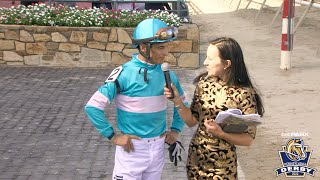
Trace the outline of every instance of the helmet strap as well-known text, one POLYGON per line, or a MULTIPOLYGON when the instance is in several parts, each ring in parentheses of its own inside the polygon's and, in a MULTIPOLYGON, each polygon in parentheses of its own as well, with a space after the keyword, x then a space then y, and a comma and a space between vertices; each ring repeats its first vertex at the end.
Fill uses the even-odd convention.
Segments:
POLYGON ((142 52, 141 49, 142 48, 139 48, 139 52, 143 57, 147 59, 147 62, 151 61, 150 60, 150 54, 151 44, 149 43, 145 43, 146 47, 146 53, 142 52))

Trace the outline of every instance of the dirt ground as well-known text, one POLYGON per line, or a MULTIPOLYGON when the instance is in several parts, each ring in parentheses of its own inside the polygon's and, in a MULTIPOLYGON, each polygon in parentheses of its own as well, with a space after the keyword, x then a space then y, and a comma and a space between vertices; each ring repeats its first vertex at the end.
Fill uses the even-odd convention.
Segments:
MULTIPOLYGON (((243 48, 246 64, 249 70, 251 77, 260 90, 263 97, 266 112, 263 118, 264 123, 258 129, 257 135, 254 143, 250 148, 242 147, 238 147, 239 169, 239 179, 253 180, 288 179, 283 175, 276 177, 274 170, 282 165, 278 152, 292 136, 285 134, 293 132, 299 133, 302 132, 308 136, 300 136, 312 152, 309 166, 320 170, 320 133, 319 128, 320 122, 320 98, 319 93, 320 85, 319 81, 320 69, 320 9, 312 8, 311 9, 302 25, 298 28, 294 37, 294 42, 292 58, 292 68, 287 71, 280 70, 281 18, 281 14, 276 20, 273 26, 269 26, 278 8, 281 4, 282 0, 267 0, 266 6, 258 18, 253 22, 263 0, 255 1, 251 3, 248 9, 244 9, 249 1, 242 0, 239 10, 236 10, 239 1, 224 0, 191 0, 190 7, 193 15, 191 20, 198 25, 201 31, 200 35, 201 39, 201 60, 204 61, 208 40, 218 37, 226 36, 235 38, 243 48)), ((299 22, 298 21, 306 7, 297 5, 295 22, 299 22)), ((305 179, 320 179, 320 175, 317 171, 314 178, 306 174, 305 179)))

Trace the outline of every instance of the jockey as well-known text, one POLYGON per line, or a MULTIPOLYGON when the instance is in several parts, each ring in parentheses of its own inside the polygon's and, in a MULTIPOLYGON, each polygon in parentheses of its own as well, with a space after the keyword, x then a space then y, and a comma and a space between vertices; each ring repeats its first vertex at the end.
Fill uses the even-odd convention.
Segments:
MULTIPOLYGON (((105 84, 98 89, 87 103, 85 110, 94 127, 100 132, 102 136, 108 138, 112 143, 116 145, 115 160, 113 175, 113 179, 117 179, 134 180, 138 179, 147 180, 160 180, 164 165, 165 151, 165 142, 169 144, 174 144, 183 128, 184 124, 178 113, 178 109, 174 107, 173 120, 168 131, 166 125, 167 103, 164 91, 165 78, 161 66, 169 52, 169 46, 170 42, 176 39, 178 31, 175 27, 168 27, 163 21, 156 19, 146 19, 138 24, 134 31, 132 39, 134 47, 138 48, 139 52, 132 55, 132 59, 121 66, 114 69, 106 80, 105 84), (119 132, 115 130, 105 116, 105 107, 115 99, 117 115, 117 128, 119 132)), ((177 77, 173 71, 169 71, 172 82, 177 89, 185 105, 188 104, 183 91, 177 77)))

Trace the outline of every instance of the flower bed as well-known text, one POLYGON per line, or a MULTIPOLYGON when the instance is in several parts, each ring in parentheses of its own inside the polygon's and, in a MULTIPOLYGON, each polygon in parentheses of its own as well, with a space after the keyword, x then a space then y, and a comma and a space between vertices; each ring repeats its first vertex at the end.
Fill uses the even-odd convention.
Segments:
POLYGON ((170 26, 180 26, 180 18, 175 14, 170 13, 166 11, 161 11, 159 10, 155 11, 147 10, 139 11, 135 11, 121 10, 117 11, 100 8, 89 9, 85 9, 76 7, 69 7, 60 5, 55 7, 56 6, 49 6, 45 4, 34 4, 36 5, 25 7, 27 6, 19 5, 18 7, 4 8, 0 8, 0 24, 10 24, 27 25, 50 26, 62 26, 85 27, 89 26, 104 27, 134 27, 140 22, 145 19, 150 18, 157 18, 164 21, 170 26))

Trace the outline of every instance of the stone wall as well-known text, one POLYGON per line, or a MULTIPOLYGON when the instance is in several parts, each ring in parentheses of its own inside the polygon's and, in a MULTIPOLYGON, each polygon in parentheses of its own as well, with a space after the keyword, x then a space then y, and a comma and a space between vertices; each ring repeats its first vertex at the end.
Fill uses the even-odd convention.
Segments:
MULTIPOLYGON (((132 45, 131 37, 133 32, 133 28, 120 28, 98 27, 58 27, 36 26, 12 25, 4 25, 0 24, 0 64, 16 66, 43 66, 66 67, 110 67, 119 65, 130 60, 132 53, 139 52, 132 45)), ((194 24, 187 24, 180 27, 178 39, 172 43, 170 53, 166 60, 172 66, 179 68, 199 68, 199 28, 194 24)))

